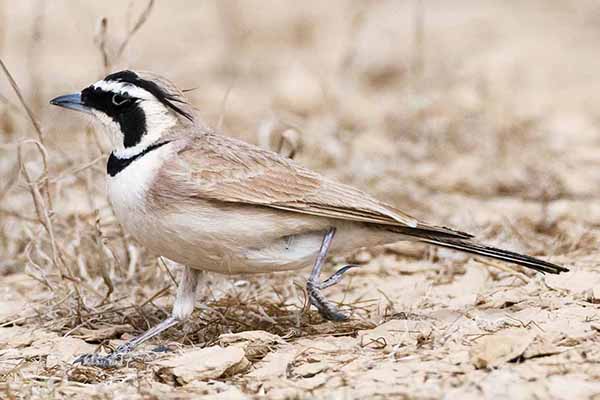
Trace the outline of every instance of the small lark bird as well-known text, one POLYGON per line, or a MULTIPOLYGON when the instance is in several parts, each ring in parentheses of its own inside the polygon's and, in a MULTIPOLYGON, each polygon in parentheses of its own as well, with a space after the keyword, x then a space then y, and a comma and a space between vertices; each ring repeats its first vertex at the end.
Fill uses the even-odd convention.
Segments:
POLYGON ((182 281, 179 286, 171 317, 137 338, 133 339, 108 356, 84 355, 77 362, 105 367, 114 366, 137 345, 188 318, 193 311, 199 271, 204 270, 230 274, 292 270, 314 266, 306 285, 310 301, 326 319, 339 320, 347 318, 322 296, 321 290, 337 283, 351 266, 346 266, 324 281, 320 281, 320 272, 328 254, 344 254, 361 247, 387 244, 403 240, 412 240, 514 263, 545 273, 557 274, 568 270, 560 266, 524 255, 483 245, 475 241, 472 235, 419 221, 396 208, 380 201, 359 190, 327 178, 275 153, 217 133, 201 124, 183 93, 168 80, 157 75, 126 70, 112 74, 77 93, 51 99, 51 104, 91 114, 104 126, 112 141, 113 149, 107 164, 108 194, 120 223, 142 244, 155 253, 185 265, 182 281))

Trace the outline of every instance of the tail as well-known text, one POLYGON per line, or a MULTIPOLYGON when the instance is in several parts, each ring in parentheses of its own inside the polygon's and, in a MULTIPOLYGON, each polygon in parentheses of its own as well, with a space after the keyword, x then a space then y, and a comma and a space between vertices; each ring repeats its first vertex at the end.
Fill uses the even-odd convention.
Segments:
POLYGON ((396 227, 386 229, 409 236, 414 238, 421 242, 486 257, 516 264, 544 273, 558 274, 562 272, 569 272, 567 268, 545 261, 532 257, 501 249, 483 245, 474 241, 472 235, 462 232, 443 227, 439 227, 425 224, 422 224, 416 228, 396 227))
POLYGON ((464 239, 444 237, 418 237, 419 241, 446 248, 452 249, 495 259, 520 265, 544 273, 558 274, 562 272, 568 272, 568 269, 558 265, 532 257, 501 249, 479 244, 468 239, 464 239))

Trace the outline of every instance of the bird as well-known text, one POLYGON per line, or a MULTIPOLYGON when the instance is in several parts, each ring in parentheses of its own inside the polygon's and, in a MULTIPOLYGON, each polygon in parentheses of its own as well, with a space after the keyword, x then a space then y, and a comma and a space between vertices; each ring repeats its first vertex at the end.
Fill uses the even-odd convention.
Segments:
POLYGON ((415 241, 520 265, 543 273, 558 274, 569 269, 550 262, 482 244, 471 234, 421 221, 357 188, 335 181, 277 153, 222 134, 202 122, 185 94, 165 77, 151 72, 125 70, 112 73, 77 93, 60 96, 51 100, 49 104, 89 114, 104 127, 113 148, 107 160, 107 194, 119 222, 138 242, 152 252, 184 265, 171 315, 155 327, 123 344, 107 355, 87 354, 78 357, 74 362, 107 368, 114 367, 140 344, 185 321, 192 313, 201 270, 228 274, 265 273, 313 267, 305 285, 309 301, 326 320, 340 321, 348 318, 321 291, 341 281, 345 273, 356 266, 347 264, 327 279, 321 280, 321 270, 329 255, 344 255, 361 248, 388 244, 400 241, 415 241))

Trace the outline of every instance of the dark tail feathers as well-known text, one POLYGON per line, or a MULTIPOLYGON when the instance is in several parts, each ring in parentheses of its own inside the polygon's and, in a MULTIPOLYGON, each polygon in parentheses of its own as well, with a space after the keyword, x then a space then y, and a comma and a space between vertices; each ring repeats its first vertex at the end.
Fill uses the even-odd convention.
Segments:
POLYGON ((461 239, 446 237, 426 237, 419 235, 417 237, 420 241, 438 246, 461 251, 478 255, 516 264, 533 269, 540 272, 545 273, 557 274, 563 272, 568 272, 568 269, 558 265, 528 256, 509 251, 487 246, 473 242, 468 239, 461 239))

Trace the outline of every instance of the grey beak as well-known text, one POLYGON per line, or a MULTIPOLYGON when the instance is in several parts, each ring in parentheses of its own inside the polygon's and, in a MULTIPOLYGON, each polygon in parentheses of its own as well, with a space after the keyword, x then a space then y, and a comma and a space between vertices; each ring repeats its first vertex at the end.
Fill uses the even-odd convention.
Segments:
POLYGON ((73 110, 87 113, 91 113, 90 109, 82 103, 81 98, 81 93, 73 93, 75 94, 70 94, 57 97, 51 100, 50 99, 50 104, 69 109, 73 110))

